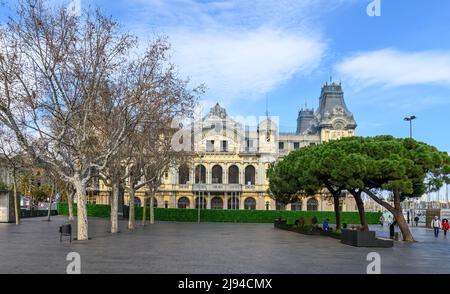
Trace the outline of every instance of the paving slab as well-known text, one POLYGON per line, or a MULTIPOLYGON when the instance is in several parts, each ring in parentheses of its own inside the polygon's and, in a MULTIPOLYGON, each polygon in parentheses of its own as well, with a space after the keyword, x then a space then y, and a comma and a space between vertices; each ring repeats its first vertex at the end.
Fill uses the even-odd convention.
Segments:
MULTIPOLYGON (((69 252, 78 252, 81 257, 81 273, 173 274, 253 274, 365 274, 368 263, 367 254, 375 251, 381 255, 381 273, 423 273, 427 274, 450 273, 450 240, 441 236, 437 241, 433 236, 433 232, 425 228, 412 228, 414 235, 419 242, 411 244, 396 241, 394 248, 357 248, 342 244, 336 239, 320 236, 309 236, 276 229, 270 224, 210 223, 192 223, 158 222, 154 225, 140 226, 134 231, 127 230, 125 221, 120 221, 120 234, 109 234, 109 221, 105 219, 89 218, 90 241, 69 243, 68 238, 60 244, 58 229, 67 219, 63 217, 54 217, 50 223, 44 218, 24 219, 19 227, 13 224, 0 224, 0 273, 46 273, 65 274, 68 263, 65 258, 69 252)), ((380 236, 388 233, 379 226, 373 226, 380 236)))

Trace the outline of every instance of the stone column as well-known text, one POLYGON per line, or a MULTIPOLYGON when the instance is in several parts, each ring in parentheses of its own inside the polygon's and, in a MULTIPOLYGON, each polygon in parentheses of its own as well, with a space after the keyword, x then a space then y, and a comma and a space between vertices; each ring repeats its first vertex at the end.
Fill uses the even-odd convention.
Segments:
POLYGON ((157 205, 158 208, 163 208, 165 207, 164 198, 162 194, 158 192, 157 205))
POLYGON ((224 206, 223 204, 224 210, 228 210, 229 209, 228 206, 228 194, 226 191, 224 194, 224 206))
POLYGON ((206 208, 209 209, 211 209, 211 197, 210 192, 208 192, 207 197, 207 204, 206 208))
POLYGON ((304 198, 302 201, 302 211, 307 211, 307 198, 304 198))
POLYGON ((272 210, 276 210, 276 201, 272 199, 270 201, 270 208, 268 209, 272 210))
POLYGON ((228 184, 228 167, 226 166, 224 167, 223 168, 223 176, 224 174, 223 178, 224 176, 223 180, 223 184, 228 184))

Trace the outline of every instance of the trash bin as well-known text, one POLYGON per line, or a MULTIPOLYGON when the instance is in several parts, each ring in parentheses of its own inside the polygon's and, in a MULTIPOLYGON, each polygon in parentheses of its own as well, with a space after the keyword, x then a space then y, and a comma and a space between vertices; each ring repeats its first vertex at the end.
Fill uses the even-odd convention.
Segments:
POLYGON ((66 224, 59 227, 60 238, 60 242, 62 242, 62 237, 65 236, 69 236, 70 238, 70 243, 72 240, 72 233, 71 224, 66 224))

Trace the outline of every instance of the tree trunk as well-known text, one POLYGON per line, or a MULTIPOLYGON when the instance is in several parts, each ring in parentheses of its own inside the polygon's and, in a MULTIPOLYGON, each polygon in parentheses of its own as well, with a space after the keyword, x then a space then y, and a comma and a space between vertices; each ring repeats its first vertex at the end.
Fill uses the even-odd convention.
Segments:
POLYGON ((340 230, 341 228, 341 220, 340 215, 341 217, 340 210, 340 206, 339 195, 333 195, 334 209, 336 221, 336 230, 340 230))
POLYGON ((366 218, 365 212, 364 203, 361 197, 361 192, 351 192, 351 193, 353 196, 357 205, 360 221, 362 228, 364 231, 368 231, 369 230, 366 218))
POLYGON ((50 222, 51 220, 51 213, 52 203, 53 197, 51 197, 55 194, 56 188, 55 183, 53 183, 52 186, 52 191, 50 195, 49 196, 49 203, 48 210, 47 221, 50 222))
POLYGON ((409 226, 404 217, 400 201, 400 194, 398 191, 394 191, 394 199, 395 213, 393 213, 396 220, 398 224, 400 230, 403 236, 403 240, 406 241, 411 242, 415 242, 415 241, 411 232, 409 226))
POLYGON ((150 194, 150 223, 151 225, 154 224, 154 196, 155 194, 153 190, 152 191, 150 194))
POLYGON ((14 169, 13 174, 13 188, 14 202, 15 220, 16 225, 19 225, 20 223, 20 212, 18 195, 17 190, 16 173, 14 169))
POLYGON ((129 192, 129 216, 128 225, 128 229, 132 230, 135 229, 135 193, 134 188, 131 188, 129 192))
POLYGON ((384 201, 382 200, 370 191, 365 189, 364 192, 376 202, 385 208, 392 213, 394 217, 397 222, 401 232, 402 232, 403 237, 403 241, 410 242, 415 242, 415 241, 407 223, 399 206, 400 200, 400 196, 396 193, 394 193, 394 202, 396 207, 393 207, 384 201))
POLYGON ((114 233, 112 234, 118 233, 118 211, 119 191, 119 184, 117 183, 113 183, 112 187, 111 206, 110 219, 111 217, 111 233, 114 233))
POLYGON ((88 241, 88 228, 87 207, 86 184, 80 180, 74 182, 74 187, 76 191, 77 199, 77 241, 88 241))
POLYGON ((69 221, 73 221, 74 220, 73 205, 73 200, 76 193, 74 190, 67 195, 69 215, 69 221))
POLYGON ((145 200, 147 200, 144 196, 143 210, 142 221, 142 225, 145 226, 146 224, 146 213, 147 207, 146 205, 147 201, 145 200))

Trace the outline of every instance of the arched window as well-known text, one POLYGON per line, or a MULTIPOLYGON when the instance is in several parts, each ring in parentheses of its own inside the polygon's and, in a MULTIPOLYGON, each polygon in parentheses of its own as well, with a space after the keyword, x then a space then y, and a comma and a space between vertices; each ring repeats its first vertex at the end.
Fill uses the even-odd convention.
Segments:
POLYGON ((195 183, 197 184, 202 183, 200 184, 205 184, 206 182, 206 169, 204 165, 197 165, 195 171, 195 183))
POLYGON ((223 209, 223 201, 221 197, 213 197, 211 200, 211 209, 214 209, 219 210, 223 209))
POLYGON ((284 203, 277 201, 276 202, 276 210, 286 210, 286 205, 284 203))
POLYGON ((318 201, 314 198, 310 198, 307 202, 307 211, 317 211, 318 209, 318 201))
POLYGON ((196 209, 200 208, 201 209, 206 209, 206 201, 205 197, 197 197, 195 201, 196 209))
POLYGON ((239 184, 239 168, 235 165, 233 165, 229 167, 228 172, 228 183, 231 184, 239 184))
POLYGON ((254 198, 250 197, 249 197, 245 199, 244 204, 244 209, 247 210, 256 210, 256 200, 254 198))
POLYGON ((255 185, 255 176, 256 170, 255 172, 255 167, 251 165, 250 165, 245 168, 245 185, 255 185))
MULTIPOLYGON (((153 207, 156 208, 158 207, 158 205, 156 197, 154 197, 153 200, 153 207)), ((149 207, 150 207, 150 198, 146 198, 146 206, 149 207)))
POLYGON ((179 184, 188 184, 190 176, 189 175, 189 168, 186 164, 179 166, 179 184))
POLYGON ((228 198, 228 209, 233 210, 239 210, 240 208, 239 202, 239 198, 235 196, 228 198))
POLYGON ((137 197, 135 197, 134 200, 134 205, 137 207, 141 207, 142 203, 141 205, 141 200, 137 197))
POLYGON ((301 211, 302 209, 302 202, 299 200, 295 201, 297 202, 291 203, 291 210, 294 211, 301 211))
POLYGON ((222 178, 223 170, 221 166, 219 165, 215 165, 212 169, 212 183, 215 184, 222 184, 222 178))
POLYGON ((189 208, 190 204, 190 200, 186 197, 181 197, 180 199, 179 197, 178 204, 178 208, 181 209, 185 209, 189 208))

